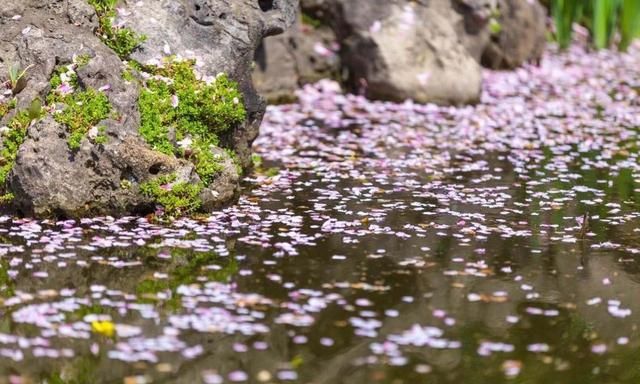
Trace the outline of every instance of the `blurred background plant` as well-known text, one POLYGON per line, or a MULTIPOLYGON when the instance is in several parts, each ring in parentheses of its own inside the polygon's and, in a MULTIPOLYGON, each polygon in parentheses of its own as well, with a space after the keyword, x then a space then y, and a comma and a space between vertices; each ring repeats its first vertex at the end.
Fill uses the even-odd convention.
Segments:
POLYGON ((561 48, 565 49, 572 43, 573 23, 579 23, 589 30, 593 45, 596 49, 602 49, 616 44, 620 50, 625 51, 634 39, 640 37, 640 0, 550 0, 548 2, 555 25, 555 37, 561 48))

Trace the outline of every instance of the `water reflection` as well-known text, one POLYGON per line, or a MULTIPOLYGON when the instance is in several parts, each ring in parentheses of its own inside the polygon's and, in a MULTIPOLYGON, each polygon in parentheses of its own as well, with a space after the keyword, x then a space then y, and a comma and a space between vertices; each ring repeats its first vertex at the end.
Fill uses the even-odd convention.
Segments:
MULTIPOLYGON (((544 171, 524 181, 514 171, 505 153, 483 158, 482 166, 472 171, 451 173, 443 182, 460 184, 461 195, 498 190, 507 197, 493 196, 492 200, 509 202, 495 209, 479 206, 463 196, 449 202, 403 185, 403 175, 386 179, 386 186, 396 186, 380 199, 354 199, 325 204, 325 209, 345 212, 331 215, 336 222, 353 220, 353 212, 363 212, 359 225, 313 238, 324 223, 310 207, 323 201, 324 191, 317 186, 326 182, 326 191, 359 188, 364 184, 356 180, 318 181, 311 176, 301 177, 295 184, 314 186, 276 193, 264 208, 275 212, 287 208, 303 218, 303 224, 295 230, 312 238, 311 245, 297 247, 298 256, 276 256, 272 250, 239 242, 245 229, 221 242, 230 253, 221 257, 213 250, 193 250, 209 235, 202 230, 180 232, 190 246, 173 247, 161 243, 162 236, 149 237, 145 246, 108 247, 63 253, 72 244, 62 244, 56 261, 47 260, 40 243, 10 231, 4 242, 25 247, 4 256, 2 281, 5 308, 0 326, 2 334, 16 336, 15 345, 28 345, 20 362, 3 360, 2 371, 7 383, 11 374, 52 383, 119 382, 125 377, 157 382, 203 382, 215 382, 216 373, 243 372, 253 380, 325 383, 502 382, 632 382, 637 379, 636 353, 639 342, 637 316, 638 262, 626 249, 637 246, 632 219, 612 226, 609 203, 626 201, 617 215, 633 214, 635 182, 628 171, 613 175, 579 173, 586 187, 597 189, 603 179, 610 182, 595 207, 581 203, 578 191, 572 201, 545 211, 539 191, 567 190, 571 185, 547 184, 544 171), (86 319, 97 314, 133 328, 139 341, 182 345, 157 349, 156 359, 127 363, 108 357, 122 340, 92 334, 86 319), (218 306, 234 313, 223 319, 232 320, 254 312, 248 323, 264 324, 264 331, 251 334, 225 334, 225 324, 208 323, 211 333, 190 324, 178 332, 166 330, 179 324, 171 316, 204 313, 218 306), (459 342, 460 349, 400 345, 402 353, 376 354, 371 345, 388 343, 388 335, 400 335, 417 325, 442 329, 445 338, 459 342), (313 320, 295 326, 277 320, 286 312, 296 312, 295 305, 318 306, 309 312, 313 320), (584 211, 593 217, 588 240, 570 238, 581 228, 574 220, 584 211), (57 305, 58 311, 19 314, 39 303, 57 305), (210 300, 222 287, 248 296, 210 300), (208 293, 184 293, 187 288, 200 289, 215 282, 221 283, 208 293), (358 231, 373 225, 390 229, 359 236, 358 231), (196 357, 185 356, 185 348, 200 345, 196 357), (471 184, 490 169, 496 177, 471 184), (483 214, 482 225, 471 225, 477 212, 483 214), (74 352, 74 358, 64 358, 65 350, 74 352), (595 246, 604 241, 620 246, 595 246), (313 304, 313 297, 323 297, 322 302, 313 304), (32 278, 34 271, 47 278, 32 278)), ((107 230, 84 228, 74 248, 118 235, 107 230)), ((283 224, 269 227, 272 243, 287 237, 292 229, 283 224)), ((131 341, 120 351, 143 354, 146 348, 132 349, 131 341)), ((52 222, 50 230, 60 231, 52 222)), ((6 335, 3 344, 12 344, 6 335)))

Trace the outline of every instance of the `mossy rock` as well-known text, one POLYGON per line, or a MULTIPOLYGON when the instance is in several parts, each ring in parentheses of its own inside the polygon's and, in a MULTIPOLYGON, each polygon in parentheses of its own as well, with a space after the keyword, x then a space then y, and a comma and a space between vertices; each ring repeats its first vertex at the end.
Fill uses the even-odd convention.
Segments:
POLYGON ((115 0, 69 0, 63 8, 55 0, 8 0, 3 3, 0 36, 7 44, 0 54, 0 75, 16 64, 24 72, 19 90, 4 89, 0 98, 0 182, 3 208, 23 215, 64 217, 165 213, 168 218, 209 210, 233 201, 238 194, 241 168, 250 164, 250 148, 265 108, 250 83, 251 55, 264 36, 281 32, 294 21, 295 1, 281 1, 277 10, 264 11, 256 1, 241 0, 231 5, 224 1, 213 1, 226 18, 209 19, 205 13, 195 12, 195 1, 172 2, 168 7, 162 2, 146 2, 144 7, 115 0), (172 177, 171 190, 168 194, 159 193, 156 187, 172 177))

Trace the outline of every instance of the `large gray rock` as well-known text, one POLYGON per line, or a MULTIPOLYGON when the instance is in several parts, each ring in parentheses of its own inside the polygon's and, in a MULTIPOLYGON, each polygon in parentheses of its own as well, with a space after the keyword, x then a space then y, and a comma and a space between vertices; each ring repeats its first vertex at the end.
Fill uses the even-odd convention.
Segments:
MULTIPOLYGON (((481 83, 481 72, 479 64, 473 59, 459 39, 455 27, 438 5, 400 0, 387 1, 377 0, 329 0, 324 3, 325 16, 337 35, 342 47, 341 53, 343 64, 349 72, 349 85, 354 91, 366 94, 369 98, 397 101, 408 99, 423 103, 432 102, 444 104, 472 103, 478 100, 481 83)), ((453 12, 450 6, 444 10, 453 12)))
MULTIPOLYGON (((49 113, 31 124, 4 189, 14 194, 13 208, 26 215, 49 216, 76 216, 106 214, 145 213, 153 210, 154 203, 140 193, 140 185, 160 175, 175 174, 181 182, 196 183, 200 180, 189 160, 166 155, 152 150, 139 134, 140 116, 137 103, 140 90, 135 81, 124 81, 122 74, 126 63, 96 36, 98 18, 93 8, 84 0, 3 0, 0 5, 0 76, 3 80, 11 65, 18 63, 22 69, 30 66, 23 89, 16 92, 17 110, 25 110, 35 98, 45 99, 50 90, 49 81, 57 67, 71 64, 77 55, 86 55, 91 58, 87 65, 77 70, 78 82, 80 88, 103 88, 116 114, 100 123, 106 130, 107 142, 99 145, 84 137, 78 150, 69 150, 67 128, 55 121, 49 113)), ((298 0, 148 0, 143 1, 121 1, 118 6, 115 25, 124 25, 147 37, 146 41, 131 54, 131 58, 143 64, 160 63, 164 57, 172 55, 196 59, 197 72, 206 77, 225 72, 239 84, 247 113, 247 121, 231 128, 220 137, 220 146, 234 151, 242 167, 250 165, 250 147, 258 132, 265 105, 254 89, 251 80, 251 68, 254 52, 264 37, 281 33, 294 22, 298 0)), ((222 169, 212 183, 200 194, 204 207, 211 208, 227 202, 237 194, 240 175, 234 162, 221 148, 213 148, 215 155, 220 157, 222 169)), ((0 127, 7 124, 14 115, 14 111, 0 119, 0 127)), ((11 96, 5 93, 0 102, 6 104, 11 96)), ((0 148, 6 145, 4 136, 0 148)))
POLYGON ((440 0, 430 4, 436 7, 445 18, 450 21, 456 30, 458 38, 473 58, 479 63, 486 46, 489 44, 491 38, 490 21, 497 14, 500 0, 440 0))
MULTIPOLYGON (((514 68, 528 61, 538 61, 545 44, 545 13, 537 1, 516 0, 301 0, 301 6, 303 13, 323 22, 322 29, 332 28, 340 47, 341 70, 333 69, 332 73, 346 74, 346 85, 351 91, 364 94, 370 98, 397 101, 412 99, 419 102, 432 102, 444 104, 460 104, 476 102, 479 98, 481 81, 480 63, 491 68, 514 68)), ((256 78, 259 89, 275 99, 285 99, 301 81, 298 76, 302 56, 310 57, 311 43, 319 40, 318 35, 292 30, 287 35, 265 40, 265 57, 259 57, 256 78)), ((322 71, 311 67, 318 77, 323 77, 322 71)))

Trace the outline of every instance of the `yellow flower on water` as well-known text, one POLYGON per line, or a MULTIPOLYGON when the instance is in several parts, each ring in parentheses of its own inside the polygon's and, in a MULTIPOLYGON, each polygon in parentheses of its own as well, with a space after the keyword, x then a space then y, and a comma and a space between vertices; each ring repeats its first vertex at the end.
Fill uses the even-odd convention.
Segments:
POLYGON ((113 337, 115 334, 115 325, 113 322, 109 321, 92 321, 91 324, 92 331, 96 333, 104 335, 108 337, 113 337))

